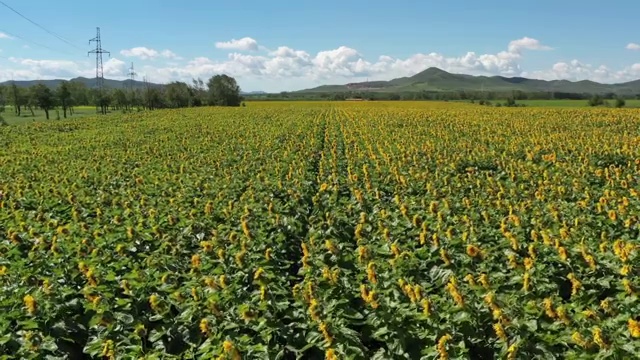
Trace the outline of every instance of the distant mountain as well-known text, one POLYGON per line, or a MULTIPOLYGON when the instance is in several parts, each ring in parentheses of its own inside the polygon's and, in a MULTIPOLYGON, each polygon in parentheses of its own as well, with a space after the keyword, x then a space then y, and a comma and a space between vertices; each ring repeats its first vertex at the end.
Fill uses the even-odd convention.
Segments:
MULTIPOLYGON (((57 87, 61 82, 66 81, 61 79, 55 79, 53 80, 49 80, 7 81, 0 84, 0 85, 9 85, 14 82, 19 87, 29 87, 41 83, 51 88, 57 87)), ((105 87, 114 89, 121 88, 129 88, 130 84, 132 84, 132 80, 127 79, 122 81, 109 79, 104 79, 105 87)), ((84 83, 88 88, 92 88, 95 86, 96 82, 95 78, 90 78, 78 77, 67 81, 74 82, 84 83)), ((133 89, 140 89, 145 87, 145 83, 141 81, 137 81, 133 80, 133 89)), ((163 85, 151 83, 149 85, 153 87, 159 87, 163 85)))
POLYGON ((504 92, 520 90, 526 92, 551 92, 578 93, 596 93, 636 94, 640 94, 640 80, 616 84, 603 84, 586 80, 574 82, 566 80, 556 80, 550 81, 524 78, 520 77, 486 76, 477 76, 461 74, 453 74, 435 67, 431 67, 410 77, 404 77, 386 81, 378 81, 354 83, 343 85, 325 85, 310 89, 303 90, 299 92, 314 93, 364 91, 381 92, 451 91, 485 91, 504 92))
MULTIPOLYGON (((59 84, 66 80, 58 79, 52 80, 31 80, 25 81, 21 80, 15 81, 8 81, 0 83, 0 86, 9 85, 13 82, 19 87, 29 87, 41 83, 51 88, 56 88, 59 84)), ((113 89, 128 89, 132 81, 128 79, 122 81, 109 79, 104 79, 105 87, 113 89)), ((95 87, 96 82, 95 78, 90 78, 78 77, 67 81, 72 82, 77 82, 85 84, 89 88, 95 87)), ((248 92, 241 92, 241 94, 249 96, 254 95, 264 95, 268 92, 260 91, 252 91, 248 92)), ((141 89, 145 88, 145 83, 141 81, 133 81, 133 89, 141 89)), ((162 84, 149 83, 150 86, 155 87, 162 87, 162 84)))
POLYGON ((263 95, 267 94, 267 92, 261 91, 251 91, 247 92, 241 91, 241 95, 263 95))

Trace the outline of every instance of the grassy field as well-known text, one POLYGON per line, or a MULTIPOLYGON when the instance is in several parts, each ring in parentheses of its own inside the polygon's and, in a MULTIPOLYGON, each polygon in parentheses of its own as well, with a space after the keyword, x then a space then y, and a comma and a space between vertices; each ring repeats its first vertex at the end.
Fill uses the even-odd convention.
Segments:
MULTIPOLYGON (((587 100, 518 100, 517 103, 524 104, 529 107, 561 107, 565 108, 588 107, 587 100)), ((640 100, 626 100, 626 107, 635 108, 640 107, 640 100)), ((615 100, 609 100, 610 104, 614 106, 615 100)))
POLYGON ((251 103, 245 108, 203 108, 167 110, 0 127, 0 354, 9 358, 204 359, 634 359, 640 352, 640 227, 640 112, 632 109, 498 108, 456 103, 414 102, 287 102, 281 103, 251 103))
MULTIPOLYGON (((17 116, 11 106, 7 106, 4 112, 0 114, 9 125, 21 125, 36 122, 47 121, 46 119, 45 112, 41 110, 34 110, 34 117, 28 109, 23 109, 21 116, 17 116)), ((79 106, 74 108, 74 114, 72 117, 68 112, 68 119, 80 119, 89 116, 96 115, 96 108, 92 106, 79 106)), ((55 108, 48 113, 50 117, 49 121, 57 121, 57 116, 55 108)), ((63 119, 63 114, 61 109, 58 109, 60 119, 63 119)))

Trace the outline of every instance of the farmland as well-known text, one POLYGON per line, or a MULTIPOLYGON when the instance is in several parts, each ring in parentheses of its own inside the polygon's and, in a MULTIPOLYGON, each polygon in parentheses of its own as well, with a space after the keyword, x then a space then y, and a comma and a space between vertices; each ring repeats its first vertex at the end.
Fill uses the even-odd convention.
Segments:
MULTIPOLYGON (((38 109, 34 110, 33 114, 27 110, 23 111, 20 117, 16 114, 11 106, 7 106, 4 112, 0 113, 0 114, 8 125, 20 125, 45 121, 59 121, 58 117, 63 120, 63 114, 62 110, 52 110, 50 116, 50 120, 46 120, 44 111, 38 109)), ((95 107, 87 106, 79 106, 74 108, 74 115, 69 115, 69 119, 77 119, 95 115, 96 111, 95 107)))
MULTIPOLYGON (((588 100, 519 100, 518 103, 526 106, 535 107, 560 107, 565 108, 588 107, 588 100)), ((636 108, 640 107, 640 100, 630 99, 632 100, 626 100, 626 107, 632 108, 636 108)), ((615 101, 609 100, 609 102, 611 105, 615 104, 615 101)))
POLYGON ((245 108, 200 108, 113 115, 0 128, 0 353, 12 358, 80 357, 83 353, 94 358, 339 359, 485 359, 502 358, 629 359, 640 353, 640 290, 639 243, 640 112, 630 109, 491 108, 468 104, 383 102, 319 103, 252 103, 245 108))

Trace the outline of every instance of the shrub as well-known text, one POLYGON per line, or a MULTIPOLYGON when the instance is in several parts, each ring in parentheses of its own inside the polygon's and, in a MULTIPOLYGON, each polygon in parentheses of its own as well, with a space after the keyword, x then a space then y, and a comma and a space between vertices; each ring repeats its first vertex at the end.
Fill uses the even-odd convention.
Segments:
POLYGON ((599 95, 593 95, 588 101, 588 105, 593 107, 597 106, 604 105, 604 101, 602 97, 599 95))

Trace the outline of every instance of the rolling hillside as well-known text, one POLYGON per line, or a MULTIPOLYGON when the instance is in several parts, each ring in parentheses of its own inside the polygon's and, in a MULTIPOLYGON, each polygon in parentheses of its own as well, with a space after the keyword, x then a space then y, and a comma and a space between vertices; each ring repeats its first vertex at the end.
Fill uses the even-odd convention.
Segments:
POLYGON ((477 76, 461 74, 453 74, 437 68, 432 67, 410 77, 399 78, 388 81, 379 81, 345 84, 347 85, 326 85, 300 91, 309 93, 332 92, 368 91, 381 92, 404 92, 427 91, 494 91, 499 92, 520 90, 526 92, 551 92, 578 93, 597 93, 640 94, 640 80, 617 84, 602 84, 587 80, 574 82, 566 80, 557 80, 549 81, 516 77, 511 78, 499 76, 477 76))
MULTIPOLYGON (((13 82, 19 87, 29 87, 41 83, 49 87, 54 88, 58 86, 64 80, 60 79, 55 79, 53 80, 38 80, 18 81, 7 81, 0 84, 0 86, 5 85, 9 85, 13 82)), ((104 79, 105 87, 114 89, 121 88, 128 88, 132 80, 123 80, 123 81, 108 79, 104 79)), ((93 88, 96 82, 95 78, 90 78, 78 77, 68 80, 71 82, 77 82, 85 84, 89 88, 93 88)), ((145 83, 141 81, 133 81, 133 88, 136 89, 145 87, 145 83)), ((150 83, 151 86, 161 86, 163 85, 150 83)))
MULTIPOLYGON (((14 82, 19 87, 30 87, 39 83, 41 83, 51 88, 55 88, 64 80, 60 79, 56 79, 52 80, 44 80, 12 81, 8 81, 0 83, 0 86, 7 86, 14 82)), ((112 89, 118 89, 129 88, 130 80, 124 80, 122 81, 109 79, 105 79, 105 87, 112 89)), ((95 85, 95 78, 89 78, 79 77, 67 81, 74 82, 81 82, 89 88, 93 88, 95 85)), ((241 95, 263 95, 268 93, 262 91, 251 91, 247 92, 241 91, 241 95)), ((133 89, 142 89, 145 87, 145 83, 141 81, 133 81, 133 89)), ((165 85, 154 83, 148 83, 152 87, 161 87, 165 85)))

